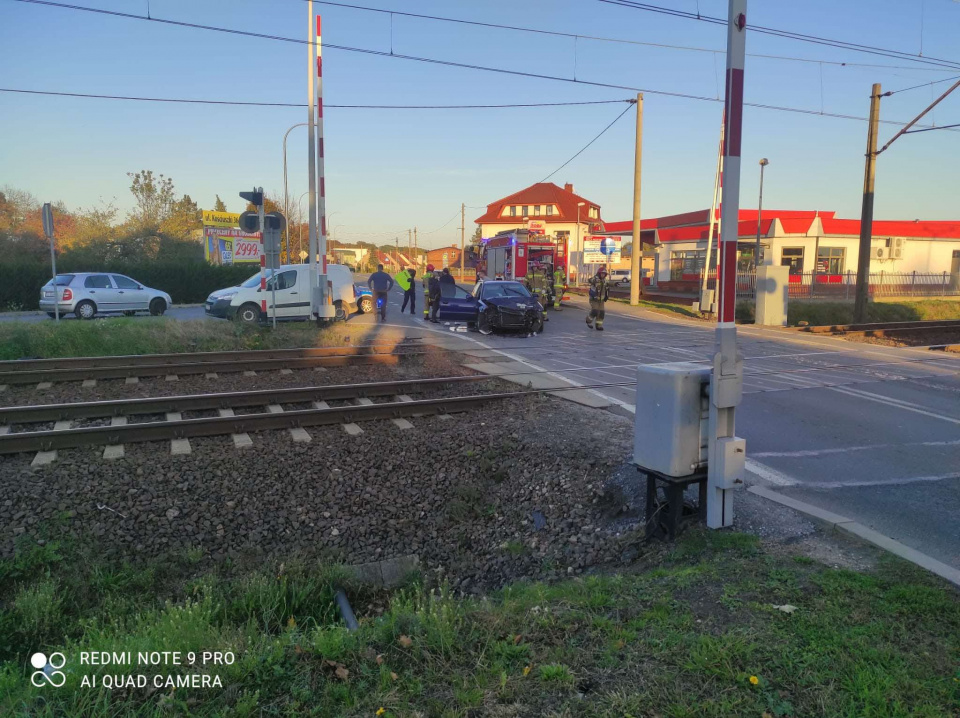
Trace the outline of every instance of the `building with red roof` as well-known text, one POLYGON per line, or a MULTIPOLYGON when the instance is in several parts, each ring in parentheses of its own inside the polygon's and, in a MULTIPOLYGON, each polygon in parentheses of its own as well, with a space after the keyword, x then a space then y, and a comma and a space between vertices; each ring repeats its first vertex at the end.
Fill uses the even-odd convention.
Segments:
MULTIPOLYGON (((859 258, 860 219, 838 219, 833 211, 764 210, 760 221, 761 259, 763 264, 789 266, 792 275, 816 274, 820 282, 832 277, 844 282, 856 274, 859 258)), ((872 227, 871 256, 871 273, 944 275, 944 284, 960 286, 960 221, 901 221, 875 220, 872 227)), ((682 290, 697 282, 706 260, 710 209, 641 220, 641 243, 655 248, 655 282, 663 288, 682 290)), ((740 209, 738 228, 738 267, 742 270, 753 269, 759 212, 754 209, 740 209)), ((606 223, 604 234, 626 236, 632 235, 632 221, 606 223)), ((718 230, 715 226, 709 267, 715 268, 718 230)))
POLYGON ((581 255, 584 238, 603 231, 603 223, 599 204, 575 193, 573 185, 568 183, 561 187, 549 181, 535 184, 488 204, 486 213, 474 220, 480 227, 482 239, 490 239, 500 232, 527 228, 529 222, 542 222, 546 235, 566 249, 563 254, 569 257, 571 276, 575 278, 581 255))

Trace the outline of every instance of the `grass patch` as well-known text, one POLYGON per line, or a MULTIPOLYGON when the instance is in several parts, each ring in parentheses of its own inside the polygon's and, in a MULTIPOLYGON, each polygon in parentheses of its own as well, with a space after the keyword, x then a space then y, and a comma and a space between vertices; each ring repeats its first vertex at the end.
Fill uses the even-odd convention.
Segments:
MULTIPOLYGON (((954 320, 960 319, 960 302, 953 301, 923 300, 924 301, 870 302, 867 307, 867 322, 954 320)), ((788 307, 788 325, 795 326, 804 321, 813 326, 822 326, 853 323, 853 302, 809 302, 790 300, 788 307)), ((749 323, 754 321, 754 302, 742 301, 737 304, 736 317, 739 322, 749 323)))
POLYGON ((339 323, 322 331, 309 322, 283 323, 275 329, 248 326, 226 321, 195 320, 181 321, 170 318, 111 318, 107 320, 36 323, 9 322, 0 324, 0 360, 121 355, 294 348, 341 344, 350 331, 347 324, 339 323))
POLYGON ((332 589, 343 579, 337 571, 299 564, 203 569, 186 554, 142 566, 107 563, 73 546, 26 546, 0 566, 0 715, 63 716, 389 716, 560 715, 612 718, 616 716, 856 716, 891 717, 956 715, 960 706, 957 658, 960 653, 960 604, 956 592, 924 573, 893 558, 884 558, 871 574, 835 569, 811 561, 767 554, 752 536, 688 531, 652 570, 620 575, 589 576, 556 584, 518 583, 483 599, 458 598, 441 589, 406 588, 385 599, 350 593, 362 625, 357 633, 345 630, 332 606, 332 589), (79 666, 79 650, 234 651, 237 660, 230 666, 135 669, 79 666), (81 675, 112 673, 205 673, 220 676, 223 688, 163 690, 80 688, 81 675), (59 690, 32 687, 28 659, 35 650, 62 650, 68 659, 67 684, 59 690), (798 608, 790 615, 772 607, 788 603, 798 608))

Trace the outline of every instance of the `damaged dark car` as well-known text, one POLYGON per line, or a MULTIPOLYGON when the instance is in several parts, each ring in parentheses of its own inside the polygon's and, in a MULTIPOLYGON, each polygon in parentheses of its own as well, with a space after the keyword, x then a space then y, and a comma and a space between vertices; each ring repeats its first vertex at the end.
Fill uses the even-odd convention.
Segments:
POLYGON ((542 332, 544 327, 544 308, 535 296, 520 282, 500 280, 482 280, 477 283, 471 292, 452 284, 444 287, 440 302, 438 315, 441 320, 466 322, 469 328, 474 328, 482 334, 489 334, 498 330, 517 331, 536 334, 542 332))

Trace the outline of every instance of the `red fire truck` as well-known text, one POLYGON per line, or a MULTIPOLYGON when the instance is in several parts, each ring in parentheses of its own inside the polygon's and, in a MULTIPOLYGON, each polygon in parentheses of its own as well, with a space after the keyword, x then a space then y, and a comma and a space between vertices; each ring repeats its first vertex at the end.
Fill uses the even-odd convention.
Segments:
POLYGON ((510 280, 523 280, 527 276, 529 268, 535 263, 548 263, 554 268, 566 272, 566 256, 564 244, 553 239, 546 235, 526 229, 515 229, 501 232, 483 242, 478 268, 478 272, 482 272, 489 278, 500 278, 510 280))

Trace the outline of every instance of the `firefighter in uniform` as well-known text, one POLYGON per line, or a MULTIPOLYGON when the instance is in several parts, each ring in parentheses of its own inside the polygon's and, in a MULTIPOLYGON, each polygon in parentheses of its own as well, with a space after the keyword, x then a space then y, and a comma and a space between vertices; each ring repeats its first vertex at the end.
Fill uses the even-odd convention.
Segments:
POLYGON ((553 282, 554 308, 557 312, 561 311, 561 303, 566 287, 566 279, 564 273, 558 265, 553 274, 552 278, 553 282))
POLYGON ((422 286, 424 293, 424 314, 423 319, 427 322, 430 318, 431 303, 429 287, 429 280, 433 275, 435 268, 433 264, 427 264, 422 279, 422 286))
MULTIPOLYGON (((549 300, 548 295, 548 289, 545 271, 543 266, 539 261, 531 263, 526 282, 527 289, 533 294, 537 296, 539 302, 545 309, 549 300)), ((549 320, 544 313, 544 321, 549 320)))
POLYGON ((609 297, 608 292, 607 272, 605 267, 601 266, 597 271, 596 275, 590 279, 589 300, 591 310, 585 321, 589 327, 594 327, 594 320, 596 320, 595 329, 602 331, 605 312, 604 306, 609 297))

